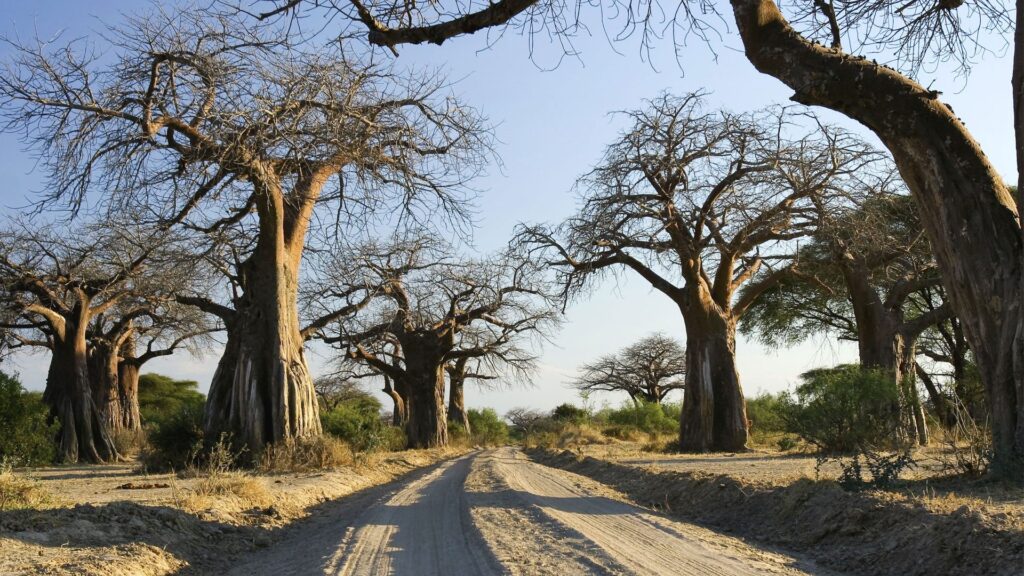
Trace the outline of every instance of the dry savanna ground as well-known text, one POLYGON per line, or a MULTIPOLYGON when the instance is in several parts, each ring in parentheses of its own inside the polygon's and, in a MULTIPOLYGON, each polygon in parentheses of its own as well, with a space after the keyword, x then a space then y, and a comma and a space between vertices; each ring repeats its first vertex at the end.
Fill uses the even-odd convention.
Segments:
POLYGON ((185 475, 140 473, 136 464, 67 466, 6 472, 0 478, 0 574, 48 574, 149 575, 179 573, 204 573, 222 559, 270 545, 282 527, 315 511, 317 506, 380 484, 459 453, 455 450, 419 450, 363 456, 349 465, 323 471, 262 474, 227 471, 216 472, 202 471, 185 475))
POLYGON ((920 464, 891 489, 844 490, 834 480, 840 469, 834 462, 819 468, 813 455, 758 450, 735 454, 683 455, 652 451, 648 444, 607 439, 599 443, 574 443, 568 448, 414 451, 380 455, 328 471, 269 474, 222 472, 193 475, 140 474, 130 465, 46 468, 8 473, 1 486, 20 485, 27 501, 18 509, 0 510, 0 574, 178 574, 224 572, 239 574, 453 574, 461 570, 476 574, 871 574, 1020 574, 1024 561, 1024 488, 944 476, 940 449, 918 453, 920 464))

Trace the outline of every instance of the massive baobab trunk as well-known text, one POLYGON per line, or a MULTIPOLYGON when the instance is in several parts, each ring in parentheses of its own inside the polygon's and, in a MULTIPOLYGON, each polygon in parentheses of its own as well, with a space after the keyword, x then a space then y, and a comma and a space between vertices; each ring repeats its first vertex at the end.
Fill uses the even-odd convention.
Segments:
POLYGON ((85 311, 88 305, 77 304, 71 318, 66 318, 63 328, 53 339, 52 356, 47 377, 44 400, 60 424, 58 456, 62 462, 73 463, 83 460, 96 463, 116 460, 118 456, 102 413, 95 404, 88 371, 87 345, 85 337, 85 311))
POLYGON ((1014 199, 971 135, 948 106, 939 101, 936 94, 894 71, 837 50, 809 43, 793 30, 772 0, 731 0, 748 59, 759 71, 776 77, 795 91, 794 101, 827 107, 842 113, 870 128, 892 153, 901 174, 919 206, 921 218, 936 255, 953 308, 964 324, 991 406, 993 442, 996 469, 1020 477, 1024 455, 1024 389, 1018 372, 1024 364, 1024 340, 1022 332, 1022 238, 1014 199))
POLYGON ((119 392, 118 365, 118 357, 116 352, 112 350, 107 342, 99 341, 88 347, 88 371, 94 402, 108 429, 112 432, 122 429, 123 415, 123 409, 119 392))
POLYGON ((409 389, 406 404, 406 431, 409 448, 428 448, 445 446, 448 440, 447 427, 447 420, 444 402, 445 381, 443 360, 437 356, 417 352, 416 348, 402 344, 405 352, 406 375, 409 389))
POLYGON ((304 233, 293 232, 294 241, 286 243, 283 224, 269 226, 261 210, 261 227, 259 243, 241 269, 244 293, 227 322, 227 344, 213 379, 206 407, 205 426, 209 439, 213 440, 225 433, 256 454, 266 444, 290 438, 319 435, 321 431, 315 390, 305 361, 296 303, 299 268, 304 233))
POLYGON ((700 292, 691 292, 692 297, 681 307, 686 327, 686 379, 680 429, 680 449, 684 451, 702 452, 707 451, 740 451, 746 449, 747 435, 747 423, 745 403, 735 362, 735 322, 714 310, 715 304, 708 298, 697 297, 700 292))
POLYGON ((135 337, 129 336, 121 345, 119 356, 117 378, 122 418, 121 425, 127 430, 140 430, 142 426, 138 394, 138 388, 140 365, 137 361, 135 349, 135 337))

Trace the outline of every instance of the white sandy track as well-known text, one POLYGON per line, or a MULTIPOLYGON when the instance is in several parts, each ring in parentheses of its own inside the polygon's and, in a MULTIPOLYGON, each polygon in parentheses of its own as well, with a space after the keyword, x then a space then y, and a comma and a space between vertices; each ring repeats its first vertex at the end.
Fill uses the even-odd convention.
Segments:
POLYGON ((228 574, 237 576, 320 575, 412 575, 435 576, 465 574, 501 574, 501 569, 470 524, 463 487, 473 456, 469 455, 443 463, 413 477, 328 506, 292 527, 280 542, 236 564, 228 574))
POLYGON ((807 574, 796 567, 793 558, 751 547, 736 539, 688 524, 677 522, 615 498, 611 490, 579 476, 531 462, 518 450, 503 447, 493 455, 497 472, 526 505, 537 507, 561 525, 579 534, 598 547, 621 567, 623 573, 644 575, 713 576, 749 576, 765 574, 807 574))
POLYGON ((765 574, 804 574, 793 558, 751 547, 736 539, 667 518, 628 503, 603 486, 579 476, 534 463, 514 448, 504 448, 448 461, 407 481, 327 506, 289 530, 281 541, 235 565, 229 574, 248 575, 324 574, 354 576, 428 576, 516 574, 571 576, 577 574, 667 574, 687 576, 745 576, 765 574))

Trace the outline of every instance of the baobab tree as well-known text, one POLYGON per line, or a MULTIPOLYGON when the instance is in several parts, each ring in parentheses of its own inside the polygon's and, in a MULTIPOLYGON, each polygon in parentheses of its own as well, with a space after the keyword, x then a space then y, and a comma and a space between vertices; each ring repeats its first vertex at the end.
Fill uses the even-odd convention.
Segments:
POLYGON ((433 72, 406 73, 359 58, 343 46, 305 51, 235 18, 198 10, 167 13, 156 11, 107 30, 99 50, 75 44, 9 42, 11 56, 0 81, 0 108, 8 131, 21 131, 39 152, 49 180, 47 199, 77 206, 94 190, 115 210, 128 205, 163 226, 183 225, 206 230, 252 218, 253 243, 237 271, 239 291, 229 309, 195 294, 189 301, 225 319, 227 346, 210 387, 205 426, 211 435, 227 432, 255 453, 267 442, 320 434, 315 394, 305 361, 296 300, 304 248, 316 213, 340 224, 358 208, 390 210, 442 209, 458 217, 465 181, 476 173, 489 147, 489 136, 479 115, 447 94, 445 79, 433 72))
MULTIPOLYGON (((200 354, 199 346, 209 342, 208 336, 217 330, 199 310, 175 302, 174 286, 166 282, 159 290, 146 290, 143 296, 123 300, 115 307, 94 318, 87 332, 87 341, 90 367, 89 373, 94 395, 112 431, 141 429, 142 423, 139 407, 138 388, 140 369, 147 363, 157 358, 169 356, 187 345, 194 356, 200 354)), ((148 276, 147 281, 168 280, 165 274, 162 278, 148 276)), ((191 279, 186 275, 179 284, 186 283, 191 279)))
POLYGON ((664 95, 627 114, 632 123, 607 150, 598 167, 579 181, 584 204, 577 214, 559 226, 526 226, 518 233, 518 242, 546 253, 549 264, 559 269, 567 295, 577 294, 606 273, 624 270, 634 273, 677 304, 685 323, 687 366, 680 436, 681 448, 692 451, 745 449, 747 438, 745 404, 735 363, 735 325, 760 294, 795 272, 795 240, 814 232, 818 219, 813 202, 841 190, 843 182, 878 157, 866 144, 838 130, 823 126, 800 138, 785 138, 786 112, 779 110, 744 115, 704 110, 700 93, 679 97, 664 95))
POLYGON ((515 369, 524 365, 523 357, 509 355, 509 343, 547 332, 557 320, 543 276, 530 262, 505 254, 486 260, 453 260, 449 246, 426 235, 410 239, 362 246, 358 256, 342 258, 358 269, 335 268, 335 282, 347 282, 355 286, 374 286, 374 302, 356 314, 323 329, 319 339, 342 348, 350 358, 364 362, 394 382, 404 404, 406 434, 411 448, 441 446, 447 443, 447 416, 444 401, 446 367, 464 358, 504 362, 515 369), (398 345, 379 345, 390 340, 398 345))
MULTIPOLYGON (((794 91, 791 99, 802 104, 830 108, 874 131, 895 159, 898 169, 921 210, 921 219, 933 247, 950 301, 977 356, 978 368, 991 409, 995 473, 1024 479, 1024 386, 1019 368, 1024 362, 1024 236, 1017 212, 1024 200, 1024 40, 1018 34, 1024 27, 1024 1, 1017 0, 1015 13, 1008 5, 989 1, 913 3, 891 0, 864 3, 800 2, 780 4, 773 0, 729 0, 747 59, 761 72, 779 80, 794 91), (968 71, 973 56, 988 52, 988 39, 1013 45, 1013 70, 1009 82, 1012 95, 1018 181, 1016 191, 1011 191, 953 109, 940 100, 941 92, 922 85, 913 77, 929 62, 953 62, 968 71), (849 51, 895 53, 900 71, 849 51)), ((364 29, 368 43, 396 52, 401 44, 442 43, 456 36, 507 29, 556 37, 571 51, 571 36, 588 28, 579 21, 588 6, 623 25, 617 40, 639 34, 645 49, 669 30, 673 39, 716 37, 717 9, 706 2, 679 1, 663 8, 659 2, 624 0, 611 12, 592 2, 561 3, 550 0, 502 0, 484 5, 398 2, 394 0, 351 0, 347 3, 323 3, 311 0, 270 0, 261 20, 308 10, 333 10, 364 29)))
POLYGON ((580 375, 571 382, 572 386, 582 392, 625 392, 633 402, 661 403, 670 392, 684 389, 686 365, 686 357, 684 349, 676 340, 660 333, 656 333, 647 336, 616 353, 603 356, 580 367, 580 375))
POLYGON ((43 397, 53 416, 61 423, 58 457, 65 462, 89 461, 100 462, 116 460, 119 456, 113 443, 103 406, 97 406, 91 385, 87 336, 91 321, 140 293, 153 296, 152 287, 143 277, 150 274, 159 275, 150 264, 155 252, 161 245, 159 237, 111 223, 83 226, 84 236, 72 237, 46 225, 14 223, 0 233, 0 288, 7 319, 5 326, 14 345, 44 347, 52 353, 43 397))
POLYGON ((741 322, 744 333, 757 334, 765 344, 795 343, 816 334, 828 334, 857 343, 861 366, 886 372, 900 391, 902 426, 908 437, 924 445, 928 439, 926 421, 915 383, 918 338, 926 330, 951 317, 952 311, 948 303, 941 303, 927 310, 923 308, 923 292, 939 286, 940 278, 927 238, 923 235, 913 199, 901 192, 898 180, 893 180, 888 169, 875 178, 862 174, 858 177, 867 188, 849 191, 833 205, 818 204, 819 224, 810 242, 801 247, 799 257, 802 274, 787 279, 761 297, 741 322))

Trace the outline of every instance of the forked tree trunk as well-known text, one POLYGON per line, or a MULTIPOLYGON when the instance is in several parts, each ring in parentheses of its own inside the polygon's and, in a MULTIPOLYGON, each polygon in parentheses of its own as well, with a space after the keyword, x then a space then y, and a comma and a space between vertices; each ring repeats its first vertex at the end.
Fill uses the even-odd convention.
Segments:
POLYGON ((899 73, 833 49, 809 43, 792 29, 772 0, 730 0, 748 58, 759 71, 776 77, 795 91, 793 99, 803 104, 824 106, 844 114, 870 128, 892 153, 899 171, 919 206, 921 217, 937 259, 953 308, 962 322, 977 361, 991 410, 995 470, 1001 474, 1024 478, 1024 376, 1024 335, 1022 331, 1022 240, 1016 205, 1001 178, 956 115, 931 92, 899 73))
POLYGON ((446 446, 448 441, 447 420, 444 402, 445 381, 443 360, 432 355, 423 355, 412 352, 414 348, 403 343, 405 353, 406 375, 409 388, 406 404, 406 431, 409 448, 428 448, 446 446))
POLYGON ((680 449, 689 452, 722 451, 741 451, 746 449, 748 430, 744 397, 735 363, 735 323, 702 306, 682 306, 687 335, 686 348, 686 379, 680 429, 680 449))
POLYGON ((87 352, 83 314, 79 308, 74 318, 66 318, 63 336, 54 338, 52 353, 44 394, 44 401, 60 424, 58 456, 63 463, 74 463, 81 460, 97 463, 117 460, 118 455, 101 412, 96 407, 89 380, 87 352))
POLYGON ((472 434, 468 414, 465 408, 464 391, 464 386, 465 380, 464 376, 458 375, 449 370, 449 398, 447 414, 447 420, 459 423, 464 429, 467 434, 472 434))
POLYGON ((299 259, 283 248, 281 239, 271 232, 261 231, 261 239, 249 260, 243 265, 244 295, 236 304, 234 313, 227 323, 227 344, 212 381, 205 414, 205 428, 208 441, 215 441, 223 434, 229 435, 234 443, 245 446, 253 457, 267 444, 290 438, 314 436, 321 433, 316 395, 304 356, 296 303, 299 259))
POLYGON ((399 389, 407 388, 385 374, 384 379, 385 384, 383 390, 393 401, 392 426, 401 427, 405 425, 407 419, 406 412, 406 403, 402 393, 399 389))

